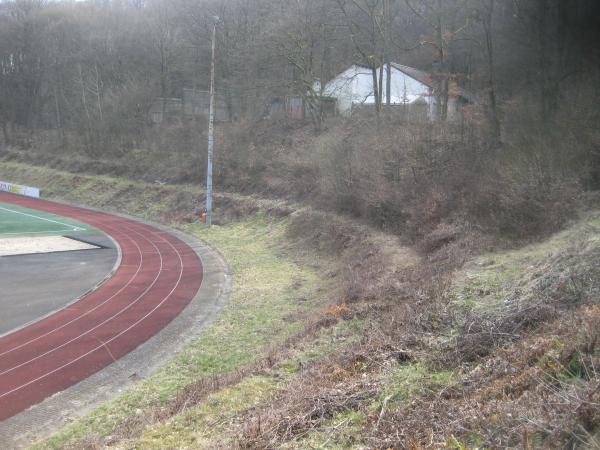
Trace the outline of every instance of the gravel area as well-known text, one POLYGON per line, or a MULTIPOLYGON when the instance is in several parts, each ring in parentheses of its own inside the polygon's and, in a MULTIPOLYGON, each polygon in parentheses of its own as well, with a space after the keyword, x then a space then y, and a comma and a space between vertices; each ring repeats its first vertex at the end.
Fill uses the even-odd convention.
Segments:
POLYGON ((36 236, 34 237, 26 237, 4 238, 0 239, 0 256, 10 256, 70 251, 81 250, 97 249, 97 246, 62 236, 36 236))

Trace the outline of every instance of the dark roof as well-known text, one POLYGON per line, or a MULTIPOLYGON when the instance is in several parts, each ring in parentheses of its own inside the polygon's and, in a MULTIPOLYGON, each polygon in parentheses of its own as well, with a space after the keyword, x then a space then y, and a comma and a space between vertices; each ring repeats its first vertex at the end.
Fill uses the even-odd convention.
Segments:
MULTIPOLYGON (((396 63, 392 62, 391 66, 420 82, 432 88, 436 88, 437 84, 431 74, 427 72, 414 68, 396 63)), ((475 95, 471 92, 455 84, 451 90, 458 96, 469 102, 473 102, 475 99, 475 95)))
POLYGON ((420 82, 430 87, 435 88, 436 84, 429 73, 418 69, 407 66, 392 62, 390 65, 400 71, 420 82))

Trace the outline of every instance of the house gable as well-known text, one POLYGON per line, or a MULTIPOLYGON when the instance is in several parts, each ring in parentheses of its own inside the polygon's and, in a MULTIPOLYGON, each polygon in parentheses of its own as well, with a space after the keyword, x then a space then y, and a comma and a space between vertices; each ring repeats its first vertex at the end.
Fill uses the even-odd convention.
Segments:
MULTIPOLYGON (((375 96, 373 90, 373 76, 371 68, 355 64, 351 66, 326 84, 323 89, 323 96, 336 99, 338 111, 342 114, 350 114, 354 105, 375 105, 375 96)), ((403 70, 392 65, 391 102, 394 105, 409 104, 419 99, 428 99, 431 94, 431 88, 420 80, 403 70)), ((383 72, 383 91, 384 99, 386 98, 387 70, 383 72)))
MULTIPOLYGON (((416 101, 425 101, 429 103, 432 96, 432 89, 430 85, 424 82, 422 77, 417 78, 412 74, 400 69, 393 63, 391 65, 391 105, 397 105, 410 104, 416 101)), ((383 94, 384 104, 387 97, 387 71, 384 66, 383 81, 383 94)))
MULTIPOLYGON (((437 104, 436 89, 437 83, 432 75, 424 71, 396 63, 390 63, 391 80, 390 87, 390 105, 395 106, 419 104, 426 104, 427 116, 432 120, 436 118, 437 104)), ((351 114, 354 108, 365 106, 372 107, 377 102, 373 90, 373 76, 371 68, 354 64, 327 83, 323 89, 323 96, 335 99, 337 104, 337 109, 340 114, 347 115, 351 114)), ((458 108, 457 98, 466 102, 470 101, 466 91, 459 89, 454 82, 450 93, 451 101, 458 108)), ((377 80, 381 75, 383 84, 382 88, 383 100, 385 106, 387 98, 387 66, 377 67, 377 80), (383 68, 383 74, 379 73, 383 68)))

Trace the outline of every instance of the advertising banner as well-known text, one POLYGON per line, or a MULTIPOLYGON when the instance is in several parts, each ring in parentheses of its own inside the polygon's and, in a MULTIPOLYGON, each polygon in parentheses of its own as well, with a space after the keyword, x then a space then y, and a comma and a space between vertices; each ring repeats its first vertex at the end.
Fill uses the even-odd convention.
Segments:
POLYGON ((0 181, 0 191, 8 192, 21 195, 38 198, 40 197, 40 191, 38 188, 19 185, 2 181, 0 181))

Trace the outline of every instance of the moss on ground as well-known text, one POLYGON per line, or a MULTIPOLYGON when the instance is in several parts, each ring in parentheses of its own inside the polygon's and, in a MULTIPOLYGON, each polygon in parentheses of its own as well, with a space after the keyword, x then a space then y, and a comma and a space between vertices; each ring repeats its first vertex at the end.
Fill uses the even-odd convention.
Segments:
POLYGON ((415 398, 439 391, 450 386, 456 382, 456 374, 452 371, 435 370, 422 363, 409 363, 411 364, 402 365, 395 367, 384 376, 382 382, 383 389, 379 398, 372 406, 372 411, 376 413, 380 411, 385 406, 391 410, 400 407, 415 398))

